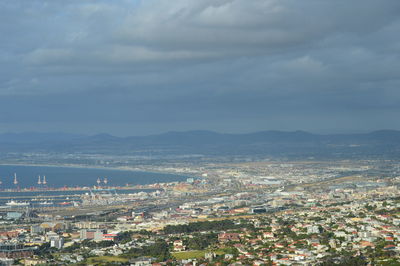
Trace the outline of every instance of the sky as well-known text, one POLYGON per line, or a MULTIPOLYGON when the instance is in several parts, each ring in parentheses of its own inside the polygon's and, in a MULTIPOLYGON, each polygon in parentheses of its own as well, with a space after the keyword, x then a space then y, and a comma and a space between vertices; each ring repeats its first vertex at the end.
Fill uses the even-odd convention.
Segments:
POLYGON ((346 133, 363 132, 381 129, 400 129, 400 1, 396 0, 325 0, 115 0, 0 0, 0 132, 63 132, 93 134, 104 132, 120 136, 153 134, 170 131, 201 130, 236 133, 266 130, 304 130, 317 133, 346 133))

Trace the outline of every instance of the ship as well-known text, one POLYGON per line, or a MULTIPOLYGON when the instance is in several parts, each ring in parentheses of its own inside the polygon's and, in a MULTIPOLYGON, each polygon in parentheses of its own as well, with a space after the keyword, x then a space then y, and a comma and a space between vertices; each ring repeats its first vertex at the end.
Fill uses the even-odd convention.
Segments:
POLYGON ((40 205, 52 205, 55 204, 51 201, 47 202, 49 201, 45 201, 37 203, 40 205))
POLYGON ((9 201, 5 204, 8 206, 22 207, 23 206, 29 206, 29 203, 27 202, 20 202, 12 200, 10 201, 9 201))

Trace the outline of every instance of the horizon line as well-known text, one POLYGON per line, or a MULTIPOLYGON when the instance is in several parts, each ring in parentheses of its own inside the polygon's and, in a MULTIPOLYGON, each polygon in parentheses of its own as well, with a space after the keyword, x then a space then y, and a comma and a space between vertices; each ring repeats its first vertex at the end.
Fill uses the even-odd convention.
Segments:
POLYGON ((298 129, 296 130, 286 130, 270 129, 253 131, 245 132, 223 132, 215 130, 199 129, 195 129, 191 130, 173 130, 165 131, 158 133, 153 133, 138 135, 126 135, 124 136, 103 132, 89 134, 81 133, 68 132, 58 131, 21 131, 17 132, 13 131, 0 132, 0 136, 9 134, 10 135, 18 135, 31 134, 44 135, 49 134, 56 135, 54 134, 67 135, 81 137, 93 137, 102 135, 120 138, 137 137, 145 137, 163 135, 173 133, 188 133, 199 132, 220 134, 231 135, 242 135, 259 133, 266 132, 292 133, 300 132, 315 135, 358 135, 369 134, 377 132, 400 132, 400 130, 396 129, 381 129, 371 130, 353 131, 334 133, 321 133, 305 130, 298 129))

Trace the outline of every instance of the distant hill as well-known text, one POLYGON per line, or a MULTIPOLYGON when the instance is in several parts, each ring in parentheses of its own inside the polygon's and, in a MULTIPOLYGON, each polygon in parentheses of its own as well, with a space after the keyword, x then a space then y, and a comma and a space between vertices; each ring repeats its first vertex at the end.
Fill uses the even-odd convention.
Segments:
POLYGON ((11 133, 4 133, 0 134, 0 143, 14 143, 18 144, 23 143, 39 143, 44 142, 65 141, 70 141, 79 138, 81 138, 83 135, 63 133, 49 133, 29 132, 17 133, 13 133, 9 132, 11 133))
POLYGON ((59 133, 10 133, 0 134, 0 152, 27 151, 62 152, 75 153, 73 152, 111 154, 138 154, 151 152, 155 154, 183 154, 226 155, 259 155, 282 156, 317 156, 321 157, 350 156, 398 156, 400 152, 400 131, 392 130, 383 130, 362 134, 333 134, 323 135, 300 131, 287 132, 281 131, 265 131, 243 134, 226 134, 209 131, 204 131, 169 132, 157 135, 124 137, 118 137, 107 134, 101 134, 90 136, 59 133))

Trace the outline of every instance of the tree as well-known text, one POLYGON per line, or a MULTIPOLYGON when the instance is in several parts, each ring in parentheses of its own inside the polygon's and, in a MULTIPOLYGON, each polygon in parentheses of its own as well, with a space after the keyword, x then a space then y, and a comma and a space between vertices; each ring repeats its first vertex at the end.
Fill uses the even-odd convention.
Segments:
POLYGON ((210 234, 198 234, 193 237, 194 238, 189 238, 187 241, 187 245, 189 249, 200 250, 206 249, 208 247, 218 242, 218 238, 217 234, 213 233, 208 233, 210 234))
POLYGON ((124 254, 124 256, 130 258, 134 258, 143 256, 154 257, 158 259, 160 261, 164 261, 172 257, 169 250, 169 246, 165 241, 161 240, 157 240, 157 242, 151 245, 142 247, 143 248, 134 248, 130 249, 128 253, 124 254))

